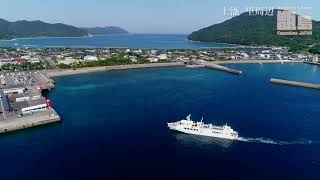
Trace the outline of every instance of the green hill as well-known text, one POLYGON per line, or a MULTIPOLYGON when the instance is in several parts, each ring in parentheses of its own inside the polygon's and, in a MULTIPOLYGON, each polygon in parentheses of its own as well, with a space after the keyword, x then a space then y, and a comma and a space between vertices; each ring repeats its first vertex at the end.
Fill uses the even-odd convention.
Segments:
POLYGON ((53 24, 46 23, 41 21, 22 21, 10 22, 3 19, 0 19, 0 39, 24 38, 29 37, 81 37, 86 36, 88 35, 87 31, 80 29, 76 27, 59 23, 53 24))
POLYGON ((290 47, 294 51, 304 51, 309 50, 310 47, 320 42, 320 22, 316 21, 313 21, 313 35, 307 36, 281 36, 277 35, 276 26, 276 16, 277 10, 275 10, 275 16, 250 16, 247 11, 238 16, 232 18, 219 24, 217 24, 201 29, 190 34, 188 37, 189 40, 205 42, 210 42, 227 43, 245 45, 265 45, 286 46, 290 47))

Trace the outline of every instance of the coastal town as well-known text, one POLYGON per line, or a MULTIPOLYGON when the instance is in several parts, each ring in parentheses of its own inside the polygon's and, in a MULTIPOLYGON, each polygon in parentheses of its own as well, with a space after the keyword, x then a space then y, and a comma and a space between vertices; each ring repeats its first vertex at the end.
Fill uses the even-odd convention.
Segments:
MULTIPOLYGON (((244 60, 248 63, 257 61, 262 63, 270 60, 279 61, 298 61, 319 62, 317 56, 309 53, 305 53, 303 54, 290 52, 287 48, 275 47, 237 47, 233 48, 225 48, 221 49, 216 48, 208 49, 173 49, 168 50, 146 49, 116 49, 94 48, 12 48, 0 48, 0 65, 2 70, 17 70, 11 65, 17 64, 30 63, 30 65, 37 63, 35 69, 52 69, 60 67, 61 68, 75 68, 78 63, 86 62, 103 61, 108 62, 114 57, 128 60, 122 63, 120 61, 118 64, 150 63, 165 62, 199 62, 203 63, 210 62, 226 62, 230 61, 235 62, 240 62, 244 60)), ((93 62, 90 66, 94 66, 93 62)))
MULTIPOLYGON (((43 48, 39 49, 35 48, 0 48, 0 62, 1 70, 0 81, 1 90, 0 88, 1 100, 0 133, 5 133, 17 130, 62 121, 59 115, 53 108, 50 100, 42 96, 42 91, 49 91, 55 87, 55 82, 51 77, 92 72, 126 69, 156 67, 185 66, 190 68, 205 67, 238 75, 242 74, 242 70, 237 70, 222 66, 223 64, 238 63, 300 63, 304 62, 308 63, 319 64, 319 61, 316 55, 308 54, 301 54, 289 52, 286 48, 265 47, 255 48, 243 47, 239 48, 209 49, 194 50, 190 49, 161 50, 149 49, 115 49, 71 48, 43 48)), ((318 85, 272 79, 272 83, 300 86, 319 89, 318 85)))

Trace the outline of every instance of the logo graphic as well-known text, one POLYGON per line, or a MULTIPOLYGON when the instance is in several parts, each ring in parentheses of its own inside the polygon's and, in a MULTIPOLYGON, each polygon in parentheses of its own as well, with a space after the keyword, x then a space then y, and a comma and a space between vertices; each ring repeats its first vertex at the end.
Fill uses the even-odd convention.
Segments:
POLYGON ((298 15, 288 10, 279 10, 277 14, 277 34, 280 35, 312 35, 312 20, 311 16, 306 16, 298 15))
POLYGON ((240 8, 239 7, 235 7, 231 6, 233 7, 224 7, 224 15, 227 16, 231 16, 232 17, 241 15, 240 14, 240 8))
POLYGON ((247 7, 246 10, 247 11, 249 16, 274 16, 274 7, 247 7))

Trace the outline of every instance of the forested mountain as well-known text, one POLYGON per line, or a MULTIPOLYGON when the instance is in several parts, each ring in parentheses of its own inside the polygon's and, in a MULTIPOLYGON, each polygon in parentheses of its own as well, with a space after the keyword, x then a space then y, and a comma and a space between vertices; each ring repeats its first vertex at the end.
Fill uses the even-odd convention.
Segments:
POLYGON ((0 19, 0 38, 3 39, 21 38, 30 37, 81 37, 86 36, 88 35, 87 31, 81 29, 76 27, 59 23, 53 24, 46 23, 41 21, 29 21, 21 20, 23 21, 10 22, 3 19, 0 19))
POLYGON ((286 46, 290 47, 294 51, 308 51, 312 46, 317 45, 320 41, 320 21, 313 21, 313 35, 305 36, 281 36, 277 35, 276 26, 276 14, 279 10, 275 10, 275 16, 250 16, 247 11, 238 16, 234 17, 219 24, 217 24, 201 29, 190 34, 188 37, 189 40, 205 42, 212 42, 227 43, 245 45, 265 45, 286 46))

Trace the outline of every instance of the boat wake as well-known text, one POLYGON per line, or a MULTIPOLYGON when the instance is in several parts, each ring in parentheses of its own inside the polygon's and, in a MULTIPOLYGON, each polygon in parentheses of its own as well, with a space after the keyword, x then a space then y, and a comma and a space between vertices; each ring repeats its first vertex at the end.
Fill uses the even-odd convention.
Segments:
POLYGON ((267 138, 250 138, 238 137, 237 139, 238 141, 254 143, 275 144, 273 145, 301 145, 314 144, 318 144, 319 142, 320 141, 305 140, 301 139, 303 140, 286 141, 275 140, 267 138))

